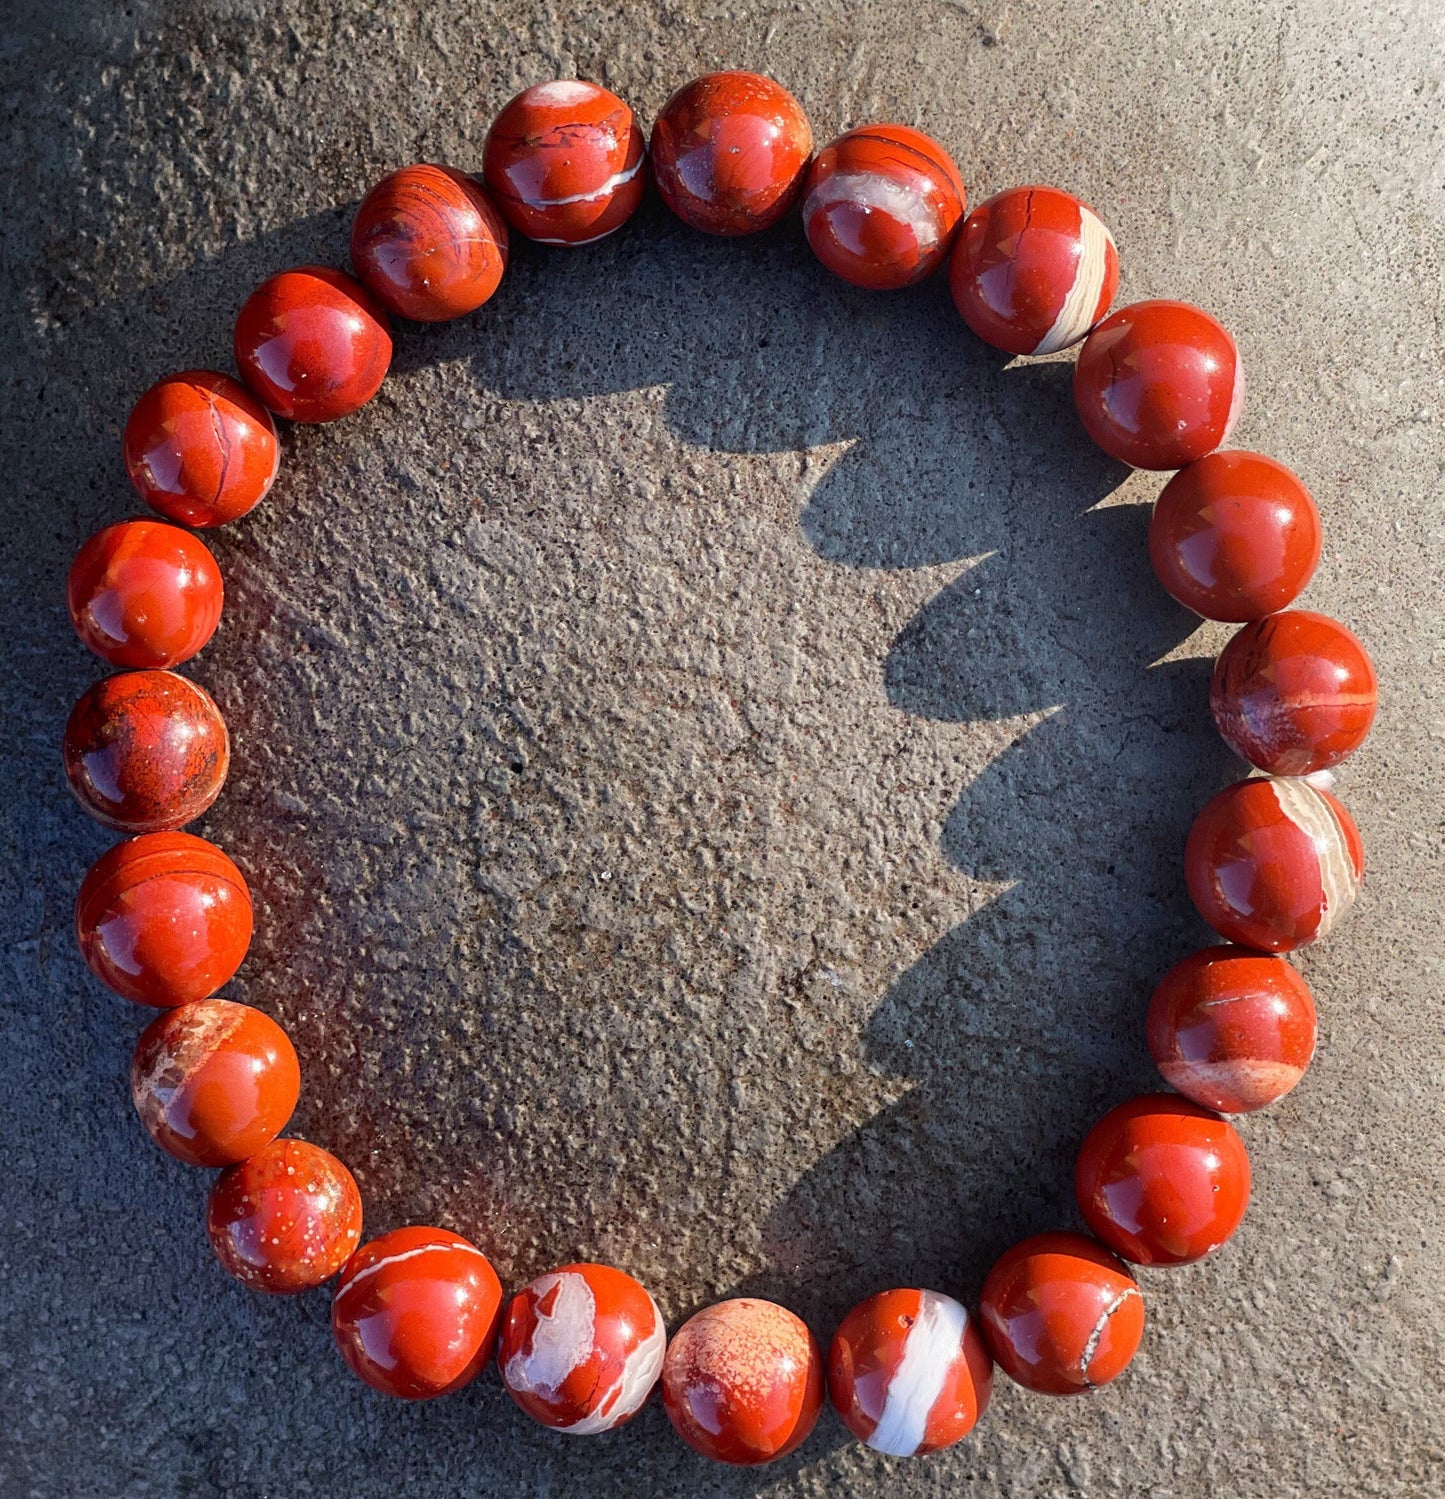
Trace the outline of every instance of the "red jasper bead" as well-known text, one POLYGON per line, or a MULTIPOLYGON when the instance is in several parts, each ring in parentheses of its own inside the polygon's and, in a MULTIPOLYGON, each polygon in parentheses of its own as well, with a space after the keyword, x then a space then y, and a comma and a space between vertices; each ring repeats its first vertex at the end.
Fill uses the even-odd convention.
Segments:
POLYGON ((1236 1229, 1247 1207, 1251 1173, 1244 1144, 1230 1122, 1190 1101, 1160 1093, 1136 1098, 1108 1112, 1087 1136, 1076 1162, 1075 1187, 1078 1203, 1090 1232, 1125 1259, 1148 1265, 1173 1265, 1197 1261, 1220 1247, 1236 1229))
POLYGON ((133 1054, 131 1080, 133 1101, 142 1122, 154 1141, 174 1157, 193 1165, 215 1167, 242 1161, 278 1136, 290 1119, 300 1095, 300 1070, 295 1051, 283 1028, 256 1008, 219 999, 204 999, 172 1009, 157 1017, 140 1036, 133 1054))
POLYGON ((281 1137, 219 1175, 207 1200, 207 1229, 212 1247, 225 1270, 252 1289, 288 1295, 319 1286, 338 1272, 358 1246, 362 1227, 362 1204, 357 1184, 348 1169, 330 1153, 305 1141, 281 1137))
POLYGON ((804 189, 802 214, 809 245, 828 269, 856 286, 878 290, 904 288, 925 278, 941 265, 951 246, 963 212, 966 189, 947 151, 929 137, 907 126, 879 124, 849 131, 821 151, 809 171, 804 189))
POLYGON ((1325 615, 1309 611, 1286 611, 1249 623, 1234 636, 1219 657, 1213 673, 1210 697, 1214 721, 1226 743, 1242 758, 1272 775, 1304 776, 1338 764, 1362 745, 1373 722, 1378 696, 1375 670, 1362 644, 1347 628, 1325 615))
POLYGON ((486 1364, 494 1346, 502 1299, 500 1280, 483 1253, 465 1239, 443 1229, 415 1226, 397 1229, 365 1244, 345 1264, 332 1302, 332 1336, 345 1362, 368 1386, 399 1399, 421 1400, 451 1393, 468 1384, 486 1364))
POLYGON ((245 381, 272 411, 294 421, 315 423, 337 419, 358 409, 376 394, 388 370, 393 352, 386 311, 360 282, 336 270, 318 266, 304 266, 273 275, 251 294, 238 315, 234 333, 234 357, 245 381))
POLYGON ((1233 427, 1243 400, 1242 370, 1234 340, 1217 320, 1196 307, 1176 301, 1156 300, 1135 303, 1111 314, 1089 334, 1080 351, 1074 375, 1075 405, 1090 436, 1108 454, 1139 469, 1179 469, 1223 444, 1233 427))
POLYGON ((966 219, 950 260, 950 287, 955 304, 969 328, 988 344, 1018 355, 1044 355, 1066 348, 1081 340, 1108 310, 1118 289, 1119 260, 1111 233, 1093 211, 1079 199, 1054 187, 1033 186, 1011 189, 982 202, 966 219))
POLYGON ((214 702, 200 686, 169 671, 149 670, 119 673, 99 681, 78 699, 66 726, 63 743, 65 769, 73 793, 90 814, 105 825, 123 831, 141 833, 176 829, 200 816, 219 795, 230 762, 226 727, 214 702))
POLYGON ((1299 779, 1273 778, 1244 780, 1220 792, 1198 813, 1184 849, 1186 881, 1193 901, 1206 922, 1230 942, 1268 952, 1286 952, 1323 938, 1353 903, 1363 880, 1365 855, 1358 830, 1348 811, 1335 797, 1299 779))
POLYGON ((1141 1291, 1125 1263, 1093 1240, 1078 1233, 1048 1232, 1027 1238, 1006 1251, 989 1272, 981 1293, 980 1316, 992 1354, 1009 1377, 1031 1391, 1051 1395, 1079 1395, 1116 1379, 1130 1363, 1140 1343, 1146 1318, 1141 1291))
POLYGON ((979 1331, 961 1304, 942 1294, 918 1289, 898 1289, 877 1294, 854 1307, 842 1321, 830 1347, 827 1370, 830 1399, 849 1430, 873 1450, 892 1456, 921 1455, 952 1445, 970 1432, 989 1401, 992 1385, 992 1362, 979 1331))
POLYGON ((616 95, 593 83, 575 80, 557 80, 530 87, 507 103, 488 133, 483 154, 484 179, 505 217, 514 230, 542 243, 578 246, 599 240, 619 228, 635 212, 643 195, 645 140, 629 106, 616 95))
POLYGON ((479 183, 462 173, 440 165, 418 164, 396 171, 377 184, 361 203, 351 232, 350 255, 359 279, 391 313, 416 321, 436 322, 468 314, 485 303, 497 290, 507 263, 508 241, 506 226, 479 183))
POLYGON ((172 525, 146 520, 132 520, 105 528, 89 538, 76 555, 67 578, 67 602, 73 624, 84 645, 115 666, 159 669, 176 665, 195 655, 211 638, 219 622, 223 600, 223 580, 212 554, 198 538, 172 525))
POLYGON ((1225 1113, 1251 1112, 1279 1100, 1299 1082, 1314 1055, 1317 1029, 1316 1010, 1309 988, 1298 972, 1284 959, 1228 946, 1214 946, 1193 953, 1168 970, 1153 993, 1147 1017, 1148 1047, 1165 1080, 1180 1093, 1203 1106, 1225 1113))
POLYGON ((132 410, 124 432, 124 459, 131 482, 147 505, 168 518, 191 526, 210 527, 231 522, 251 510, 270 490, 279 468, 279 444, 273 416, 247 388, 228 375, 206 370, 190 370, 166 378, 147 390, 132 410))
POLYGON ((596 1434, 623 1425, 641 1409, 661 1374, 666 1342, 665 1324, 655 1302, 639 1282, 622 1272, 601 1264, 572 1264, 535 1279, 511 1300, 502 1330, 499 1357, 502 1381, 518 1405, 541 1424, 579 1435, 596 1434))
POLYGON ((797 198, 812 149, 811 129, 800 104, 787 90, 770 78, 746 72, 725 72, 701 76, 672 95, 654 124, 651 140, 653 172, 662 197, 670 209, 692 227, 717 235, 736 236, 766 229, 782 218, 797 198))
POLYGON ((1322 538, 1320 518, 1313 500, 1295 474, 1274 460, 1242 449, 1210 453, 1178 471, 1162 489, 1152 516, 1149 534, 1150 563, 1163 586, 1176 600, 1204 618, 1243 623, 1287 607, 1305 587, 1318 564, 1322 538))
POLYGON ((676 1431, 689 1446, 715 1460, 738 1465, 758 1465, 786 1455, 807 1438, 820 1413, 824 1387, 823 1360, 805 1323, 778 1304, 745 1297, 716 1304, 697 1313, 674 1335, 664 1358, 662 1384, 664 1407, 676 1431))

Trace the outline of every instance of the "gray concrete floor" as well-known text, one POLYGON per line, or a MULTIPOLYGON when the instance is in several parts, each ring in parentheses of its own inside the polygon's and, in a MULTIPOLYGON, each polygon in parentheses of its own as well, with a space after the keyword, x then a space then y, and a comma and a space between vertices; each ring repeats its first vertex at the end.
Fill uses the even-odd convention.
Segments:
MULTIPOLYGON (((657 0, 627 6, 9 2, 0 21, 3 450, 0 887, 4 961, 0 1104, 0 1495, 874 1495, 1438 1495, 1445 1452, 1445 1212, 1440 1161, 1445 453, 1445 26, 1437 3, 766 3, 657 0), (1085 1403, 1032 1399, 1003 1381, 978 1432, 936 1460, 892 1464, 847 1441, 830 1412, 795 1457, 754 1474, 712 1469, 675 1442, 657 1405, 612 1439, 567 1442, 526 1424, 494 1379, 425 1409, 387 1404, 347 1378, 327 1338, 325 1297, 262 1302, 222 1277, 199 1226, 205 1180, 152 1150, 129 1111, 126 1060, 143 1015, 89 981, 69 936, 73 890, 108 838, 69 802, 56 748, 68 704, 99 671, 70 635, 60 589, 70 554, 91 529, 133 511, 117 443, 128 406, 154 377, 189 364, 227 365, 233 311, 263 274, 301 260, 341 261, 353 205, 378 174, 417 158, 477 169, 486 121, 523 84, 578 72, 617 87, 648 121, 678 82, 725 64, 769 70, 801 95, 820 138, 879 117, 920 123, 952 148, 974 199, 1024 180, 1056 181, 1095 202, 1119 238, 1125 299, 1174 294, 1211 307, 1239 337, 1251 390, 1238 438, 1297 467, 1322 505, 1327 554, 1306 600, 1359 630, 1382 670, 1381 723, 1341 781, 1369 846, 1370 880, 1351 920, 1302 963, 1323 1011, 1321 1054, 1296 1096, 1245 1124, 1256 1194, 1238 1239, 1203 1267, 1145 1276, 1150 1326, 1129 1377, 1085 1403)), ((370 1229, 440 1220, 484 1244, 508 1282, 580 1255, 622 1263, 653 1287, 671 1321, 739 1289, 783 1299, 824 1336, 856 1296, 898 1282, 974 1294, 993 1255, 1021 1233, 1074 1221, 1069 1163, 1101 1110, 1152 1081, 1140 1021, 1153 978, 1203 937, 1180 878, 1180 845, 1194 809, 1238 772, 1210 730, 1204 682, 1226 630, 1198 627, 1156 589, 1142 546, 1157 477, 1127 474, 1089 448, 1071 412, 1067 363, 1007 365, 967 337, 938 282, 899 296, 857 294, 824 276, 792 226, 742 244, 695 237, 650 203, 626 233, 575 255, 520 245, 500 296, 463 324, 400 333, 395 374, 372 407, 333 429, 288 432, 283 477, 262 509, 213 541, 229 586, 226 621, 194 669, 227 711, 237 750, 228 791, 202 825, 254 879, 261 931, 234 992, 285 1019, 307 1072, 298 1130, 346 1157, 364 1184, 370 1229)))

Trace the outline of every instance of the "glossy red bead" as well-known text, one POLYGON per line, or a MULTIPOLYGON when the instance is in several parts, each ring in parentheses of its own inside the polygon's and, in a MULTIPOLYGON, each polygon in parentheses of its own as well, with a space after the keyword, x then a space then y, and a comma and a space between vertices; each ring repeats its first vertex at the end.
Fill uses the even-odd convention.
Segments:
POLYGON ((335 1292, 331 1317, 334 1340, 345 1362, 365 1383, 386 1395, 416 1401, 449 1394, 467 1385, 485 1365, 494 1347, 502 1300, 500 1280, 482 1252, 465 1239, 444 1229, 415 1226, 396 1229, 365 1244, 345 1263, 335 1292))
POLYGON ((966 189, 948 153, 933 139, 905 125, 879 124, 849 131, 825 147, 813 162, 804 184, 802 216, 809 244, 826 267, 850 283, 868 289, 899 289, 920 281, 936 270, 947 256, 963 213, 966 189))
POLYGON ((91 815, 110 828, 136 833, 174 830, 197 818, 216 800, 230 764, 226 727, 212 698, 198 685, 169 671, 150 670, 119 673, 98 681, 75 704, 64 732, 63 755, 67 778, 76 797, 91 815))
POLYGON ((488 132, 483 155, 484 180, 509 224, 519 233, 549 245, 589 244, 615 231, 633 214, 643 197, 645 138, 629 106, 616 95, 592 82, 559 79, 528 88, 506 105, 488 132))
POLYGON ((794 1314, 771 1302, 744 1297, 712 1305, 695 1314, 674 1336, 664 1358, 662 1381, 664 1408, 678 1434, 694 1449, 715 1460, 738 1465, 757 1465, 782 1457, 804 1441, 816 1422, 823 1400, 824 1376, 821 1354, 807 1327, 794 1314))
POLYGON ((1089 1230, 1110 1249, 1128 1260, 1145 1265, 1176 1265, 1198 1260, 1218 1249, 1238 1227, 1248 1203, 1251 1171, 1243 1143, 1230 1122, 1186 1099, 1160 1093, 1138 1097, 1109 1111, 1091 1131, 1080 1150, 1075 1169, 1076 1198, 1089 1230))
POLYGON ((988 344, 1018 355, 1044 355, 1069 347, 1084 337, 1110 308, 1118 287, 1119 260, 1111 233, 1093 211, 1079 199, 1054 187, 1030 186, 1007 190, 981 203, 965 220, 950 261, 950 287, 955 304, 969 328, 988 344))
POLYGON ((812 149, 811 129, 800 104, 786 89, 768 77, 744 72, 725 72, 700 76, 672 96, 655 122, 650 142, 654 179, 667 206, 692 227, 717 235, 736 236, 767 229, 786 214, 797 198, 812 149))
POLYGON ((274 420, 263 404, 240 382, 216 371, 190 370, 163 379, 146 391, 132 410, 124 432, 124 459, 131 482, 148 506, 172 520, 199 527, 220 526, 246 514, 268 493, 278 473, 280 450, 274 420))
POLYGON ((511 1300, 501 1332, 499 1362, 503 1383, 519 1406, 541 1424, 577 1435, 597 1434, 624 1424, 639 1411, 661 1376, 666 1340, 665 1324, 654 1300, 638 1281, 622 1272, 603 1265, 580 1262, 536 1278, 511 1300))
POLYGON ((1346 627, 1327 616, 1309 611, 1286 611, 1246 624, 1230 641, 1216 662, 1211 684, 1211 709, 1221 737, 1242 759, 1273 775, 1302 776, 1337 765, 1361 746, 1368 734, 1376 712, 1378 690, 1374 666, 1360 641, 1346 627))
POLYGON ((1026 1239, 1007 1250, 990 1270, 981 1292, 980 1317, 992 1355, 1011 1380, 1034 1392, 1051 1395, 1078 1395, 1109 1383, 1122 1373, 1137 1352, 1145 1324, 1145 1308, 1140 1288, 1125 1263, 1086 1235, 1049 1231, 1026 1239))
POLYGON ((478 181, 441 165, 417 164, 389 174, 370 191, 358 209, 350 239, 350 255, 358 277, 391 314, 417 321, 442 321, 470 313, 490 299, 500 284, 507 262, 508 241, 506 225, 478 181))
POLYGON ((1235 341, 1217 320, 1195 306, 1173 301, 1156 300, 1135 303, 1111 314, 1088 335, 1079 354, 1074 377, 1075 405, 1090 436, 1108 455, 1140 469, 1176 469, 1201 458, 1227 441, 1238 414, 1245 390, 1235 341))
POLYGON ((848 1429, 874 1451, 894 1456, 922 1455, 955 1444, 971 1431, 988 1403, 992 1386, 992 1362, 978 1328, 960 1303, 940 1293, 915 1289, 899 1289, 876 1294, 852 1308, 840 1325, 829 1350, 827 1371, 830 1399, 848 1429))
POLYGON ((338 1272, 357 1248, 362 1230, 362 1205, 358 1187, 349 1170, 330 1153, 301 1139, 285 1138, 273 1140, 247 1159, 227 1169, 216 1180, 207 1199, 207 1229, 212 1247, 225 1270, 252 1289, 281 1294, 295 1293, 319 1286, 338 1272))
POLYGON ((199 538, 175 526, 148 520, 131 520, 107 527, 90 537, 76 555, 67 578, 67 603, 76 632, 87 647, 112 665, 136 668, 161 668, 177 665, 195 655, 210 639, 219 623, 223 600, 223 580, 213 556, 199 538))
POLYGON ((234 357, 245 381, 272 412, 295 421, 313 423, 337 419, 357 410, 376 394, 388 370, 393 350, 386 311, 361 283, 339 271, 319 266, 304 266, 273 275, 252 293, 238 314, 234 334, 234 357))
POLYGON ((161 1149, 189 1164, 211 1167, 224 1166, 246 1159, 282 1133, 299 1099, 300 1073, 296 1052, 283 1029, 267 1015, 246 1005, 208 998, 168 1010, 156 1018, 139 1037, 132 1059, 131 1085, 134 1104, 144 1127, 161 1149))
POLYGON ((1203 1106, 1225 1113, 1250 1112, 1278 1101, 1300 1081, 1314 1054, 1317 1031, 1316 1009, 1309 989, 1301 975, 1284 959, 1231 946, 1213 946, 1190 955, 1166 972, 1151 997, 1146 1028, 1149 1049, 1165 1080, 1180 1093, 1203 1106))
POLYGON ((1239 782, 1216 795, 1197 815, 1184 849, 1186 881, 1193 901, 1206 922, 1229 941, 1266 952, 1286 952, 1323 938, 1352 905, 1363 880, 1365 861, 1362 840, 1350 814, 1334 796, 1299 779, 1261 778, 1239 782))
POLYGON ((1184 467, 1163 487, 1153 512, 1149 534, 1150 562, 1163 587, 1179 602, 1204 618, 1232 622, 1252 620, 1288 607, 1309 582, 1320 558, 1322 535, 1318 511, 1307 489, 1291 471, 1271 458, 1242 449, 1213 452, 1184 467))

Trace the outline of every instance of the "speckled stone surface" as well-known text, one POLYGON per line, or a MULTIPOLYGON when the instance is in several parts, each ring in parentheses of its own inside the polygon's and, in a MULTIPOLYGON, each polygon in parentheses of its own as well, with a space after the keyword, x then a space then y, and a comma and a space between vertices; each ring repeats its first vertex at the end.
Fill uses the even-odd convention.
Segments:
MULTIPOLYGON (((613 6, 10 2, 0 20, 0 391, 3 807, 0 811, 0 1139, 0 1494, 18 1496, 886 1495, 1427 1496, 1445 1461, 1445 1192, 1441 1164, 1445 385, 1441 382, 1445 20, 1434 0, 1088 6, 1058 0, 794 5, 672 0, 613 6), (1120 241, 1124 300, 1178 296, 1217 313, 1240 341, 1250 392, 1236 439, 1295 466, 1321 503, 1327 550, 1302 604, 1343 618, 1375 653, 1382 684, 1379 727, 1340 780, 1372 864, 1350 920, 1300 961, 1321 1008, 1320 1057, 1289 1100, 1240 1124, 1255 1163, 1255 1200, 1236 1239, 1204 1266, 1144 1276, 1150 1325, 1129 1375, 1086 1402, 1049 1403, 1007 1385, 960 1449, 909 1465, 868 1454, 832 1416, 783 1464, 751 1473, 712 1469, 676 1441, 655 1401, 627 1431, 584 1444, 529 1425, 490 1372, 472 1391, 421 1409, 385 1403, 347 1375, 328 1339, 325 1296, 261 1301, 223 1277, 201 1228, 206 1177, 156 1153, 131 1115, 125 1073, 142 1014, 89 981, 68 930, 75 887, 108 839, 70 804, 57 747, 69 704, 97 673, 65 619, 64 568, 86 534, 133 511, 118 440, 131 401, 168 370, 228 362, 231 318, 254 284, 288 263, 343 260, 353 207, 380 174, 419 158, 477 171, 489 116, 528 82, 580 72, 623 94, 646 123, 683 79, 725 65, 769 70, 800 96, 820 140, 878 117, 921 125, 955 154, 973 200, 1023 180, 1055 181, 1096 205, 1120 241)), ((291 430, 272 496, 214 543, 228 587, 221 632, 186 670, 215 693, 235 737, 227 790, 197 828, 240 862, 257 897, 257 943, 229 991, 289 1026, 306 1076, 297 1128, 356 1169, 373 1231, 437 1221, 478 1242, 509 1285, 569 1259, 615 1261, 652 1289, 673 1327, 709 1298, 748 1293, 786 1302, 825 1340, 852 1301, 889 1284, 926 1284, 973 1301, 992 1257, 1022 1234, 1076 1224, 1069 1174, 1075 1146, 1103 1109, 1153 1082, 1142 1018, 1156 976, 1201 940, 1179 855, 1193 810, 1236 773, 1208 719, 1208 660, 1230 633, 1177 610, 1147 571, 1144 523, 1160 477, 1126 474, 1090 448, 1071 409, 1068 361, 1011 366, 965 333, 942 282, 876 297, 827 278, 794 224, 733 244, 686 232, 652 198, 620 234, 578 253, 518 245, 501 292, 470 321, 399 331, 394 372, 372 406, 327 430, 291 430)))

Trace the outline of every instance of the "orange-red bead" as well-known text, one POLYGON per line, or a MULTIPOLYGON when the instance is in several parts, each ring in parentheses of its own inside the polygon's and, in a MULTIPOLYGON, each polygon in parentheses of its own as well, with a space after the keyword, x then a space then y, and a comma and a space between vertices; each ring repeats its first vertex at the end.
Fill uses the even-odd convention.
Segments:
POLYGON ((100 680, 78 699, 65 728, 63 755, 67 778, 76 797, 91 815, 109 827, 135 833, 175 830, 198 817, 216 800, 229 766, 229 745, 225 725, 213 699, 197 684, 166 670, 122 672, 100 680))
POLYGON ((779 221, 797 199, 812 149, 811 129, 800 104, 784 87, 763 75, 735 71, 705 75, 684 86, 669 99, 655 123, 650 143, 654 178, 667 206, 690 226, 716 235, 735 236, 760 231, 779 221))
POLYGON ((299 1098, 300 1072, 295 1050, 283 1029, 272 1018, 249 1006, 218 999, 204 999, 172 1009, 157 1017, 139 1037, 132 1059, 131 1082, 133 1101, 144 1127, 161 1149, 191 1165, 218 1167, 244 1160, 277 1137, 289 1121, 299 1098))
POLYGON ((1075 1169, 1076 1198, 1089 1230, 1109 1248, 1126 1259, 1146 1265, 1176 1265, 1198 1260, 1219 1248, 1236 1230, 1248 1203, 1251 1171, 1243 1143, 1230 1122, 1186 1099, 1160 1094, 1138 1097, 1109 1111, 1091 1131, 1080 1150, 1075 1169))
POLYGON ((207 1203, 207 1230, 213 1250, 226 1271, 252 1289, 287 1295, 319 1286, 340 1270, 361 1241, 362 1205, 357 1184, 348 1169, 327 1151, 299 1139, 278 1138, 221 1174, 212 1187, 207 1203))
POLYGON ((1052 1395, 1079 1395, 1116 1379, 1130 1363, 1140 1343, 1145 1323, 1144 1301, 1137 1283, 1124 1262, 1087 1236, 1066 1231, 1037 1234, 1009 1248, 990 1270, 981 1293, 980 1316, 992 1354, 1008 1377, 1033 1392, 1052 1395))
POLYGON ((334 1339, 347 1365, 369 1386, 393 1397, 418 1401, 452 1393, 469 1383, 486 1364, 494 1346, 502 1299, 499 1278, 482 1252, 460 1236, 443 1229, 413 1226, 397 1229, 365 1244, 344 1264, 333 1300, 331 1319, 334 1339))
POLYGON ((319 266, 304 266, 273 275, 252 293, 238 314, 234 334, 234 355, 243 378, 264 404, 281 417, 311 423, 335 420, 357 410, 376 394, 388 370, 393 350, 386 311, 361 283, 339 271, 319 266))
POLYGON ((461 173, 440 165, 418 164, 394 172, 373 187, 359 207, 350 238, 350 257, 360 280, 392 314, 420 322, 442 321, 470 313, 488 301, 500 284, 508 258, 507 226, 478 182, 461 173))

